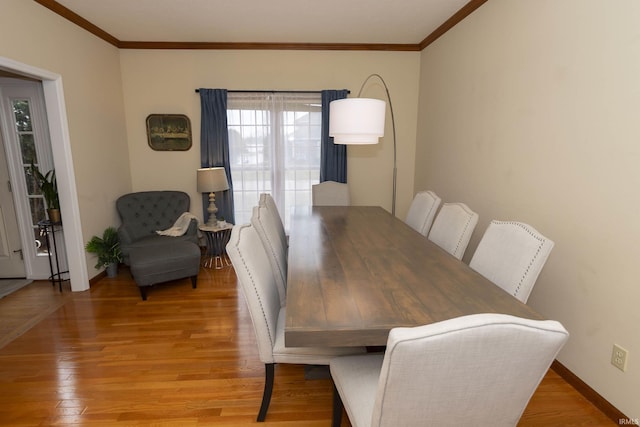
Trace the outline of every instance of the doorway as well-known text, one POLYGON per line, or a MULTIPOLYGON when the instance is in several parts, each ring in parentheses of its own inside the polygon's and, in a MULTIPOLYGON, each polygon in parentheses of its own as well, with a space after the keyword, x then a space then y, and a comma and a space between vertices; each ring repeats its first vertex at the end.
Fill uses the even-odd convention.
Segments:
MULTIPOLYGON (((40 280, 49 278, 51 274, 49 260, 51 249, 38 223, 45 219, 45 200, 30 166, 33 165, 41 171, 54 171, 42 85, 39 81, 2 77, 0 81, 0 128, 3 138, 5 159, 9 178, 7 182, 10 189, 9 200, 2 199, 3 210, 13 205, 13 216, 10 209, 6 209, 5 221, 13 224, 13 232, 6 237, 17 234, 17 238, 12 241, 11 256, 4 264, 16 271, 20 262, 24 271, 23 276, 29 279, 40 280)), ((63 232, 58 232, 56 238, 57 258, 61 260, 61 271, 67 271, 63 232)), ((0 278, 14 277, 9 269, 0 270, 0 278)))
POLYGON ((48 120, 48 128, 51 146, 58 184, 61 210, 64 216, 64 229, 67 260, 72 291, 81 291, 89 289, 89 282, 86 257, 83 240, 74 169, 72 156, 62 78, 59 74, 35 67, 4 57, 0 57, 0 72, 8 72, 42 82, 42 87, 48 120))

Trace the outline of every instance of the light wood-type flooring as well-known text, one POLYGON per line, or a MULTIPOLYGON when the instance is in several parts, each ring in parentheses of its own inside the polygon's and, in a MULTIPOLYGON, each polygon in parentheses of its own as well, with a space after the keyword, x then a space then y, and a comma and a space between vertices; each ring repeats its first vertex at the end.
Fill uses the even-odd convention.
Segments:
MULTIPOLYGON (((229 267, 221 270, 201 269, 197 289, 192 289, 188 279, 155 286, 148 293, 148 300, 143 302, 128 270, 122 267, 116 279, 102 278, 87 291, 71 293, 67 281, 61 294, 47 282, 35 282, 0 301, 0 425, 5 426, 242 426, 254 424, 262 394, 264 369, 259 360, 251 321, 242 296, 237 289, 233 269, 229 267)), ((276 369, 274 392, 265 426, 330 426, 332 385, 330 379, 305 379, 303 366, 279 365, 276 369)), ((520 426, 616 426, 554 372, 549 371, 530 403, 521 421, 520 426)), ((343 427, 350 425, 344 415, 343 427)))

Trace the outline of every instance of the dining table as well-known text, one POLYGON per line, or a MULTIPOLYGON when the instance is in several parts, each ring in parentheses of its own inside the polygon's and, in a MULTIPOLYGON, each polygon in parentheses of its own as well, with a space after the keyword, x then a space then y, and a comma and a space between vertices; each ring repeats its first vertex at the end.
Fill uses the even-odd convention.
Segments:
POLYGON ((435 244, 381 207, 373 206, 314 206, 294 208, 290 219, 285 329, 285 345, 289 347, 322 346, 385 346, 390 330, 397 327, 415 327, 467 315, 482 313, 502 313, 530 319, 544 319, 540 314, 505 291, 435 244))

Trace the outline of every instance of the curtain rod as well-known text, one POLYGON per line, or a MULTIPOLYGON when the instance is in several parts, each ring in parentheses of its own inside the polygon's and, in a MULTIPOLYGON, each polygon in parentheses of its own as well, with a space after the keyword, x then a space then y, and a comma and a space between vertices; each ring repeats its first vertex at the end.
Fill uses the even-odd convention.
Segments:
MULTIPOLYGON (((233 93, 321 93, 321 91, 316 91, 310 90, 306 91, 302 90, 228 90, 228 92, 233 93)), ((199 93, 199 89, 195 89, 195 93, 199 93)), ((349 95, 350 91, 345 89, 349 95)))

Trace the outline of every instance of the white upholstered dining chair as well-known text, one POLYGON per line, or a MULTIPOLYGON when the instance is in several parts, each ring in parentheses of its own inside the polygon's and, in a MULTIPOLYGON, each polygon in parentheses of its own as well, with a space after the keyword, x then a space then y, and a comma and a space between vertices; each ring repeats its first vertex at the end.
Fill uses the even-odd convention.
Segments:
POLYGON ((281 306, 286 305, 287 264, 287 248, 284 246, 275 223, 276 221, 271 210, 265 205, 254 206, 250 222, 258 234, 269 259, 280 299, 281 306))
POLYGON ((468 425, 486 427, 516 426, 531 397, 556 356, 568 338, 568 333, 559 322, 532 320, 501 314, 476 314, 412 328, 396 328, 390 331, 385 354, 340 357, 331 361, 330 370, 335 385, 333 427, 339 427, 344 407, 353 427, 411 427, 434 426, 442 427, 468 425))
POLYGON ((436 216, 427 238, 442 248, 458 259, 462 259, 478 221, 478 214, 474 212, 464 203, 444 203, 436 216))
POLYGON ((284 334, 286 307, 282 307, 267 254, 255 228, 250 224, 233 227, 230 239, 226 247, 228 255, 232 263, 241 289, 248 306, 257 342, 260 361, 265 364, 265 382, 261 406, 256 421, 264 421, 270 403, 274 380, 275 364, 280 363, 319 365, 328 365, 331 358, 341 355, 363 353, 366 349, 358 347, 351 348, 285 347, 284 334))
POLYGON ((277 231, 279 237, 283 243, 284 247, 288 249, 288 240, 282 218, 278 209, 275 201, 272 196, 268 193, 261 193, 259 199, 259 206, 264 206, 268 209, 271 214, 271 218, 274 226, 277 231))
POLYGON ((404 222, 426 237, 433 222, 438 208, 441 202, 441 198, 432 191, 421 191, 416 194, 412 202, 404 222))
POLYGON ((469 264, 470 267, 523 302, 526 303, 536 281, 555 243, 541 234, 531 226, 520 222, 510 221, 500 221, 492 220, 482 238, 469 264))
POLYGON ((350 194, 348 184, 331 181, 326 181, 312 186, 312 206, 348 206, 351 204, 350 199, 350 194))

